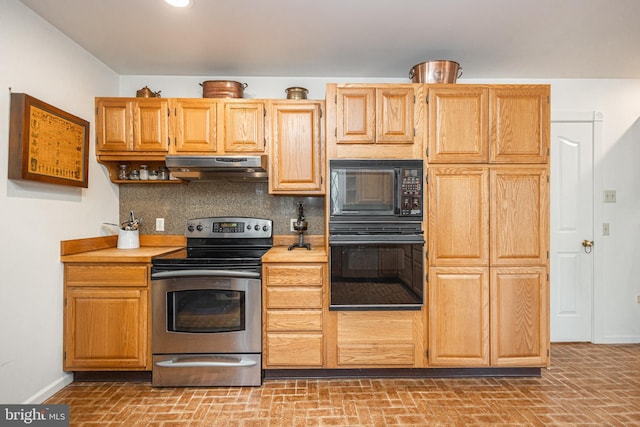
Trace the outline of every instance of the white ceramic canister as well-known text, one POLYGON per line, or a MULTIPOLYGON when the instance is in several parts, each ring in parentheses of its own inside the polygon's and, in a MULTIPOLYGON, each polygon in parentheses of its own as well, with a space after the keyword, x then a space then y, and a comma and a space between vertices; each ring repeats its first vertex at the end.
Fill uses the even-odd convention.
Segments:
POLYGON ((139 238, 139 230, 124 230, 120 229, 118 234, 117 247, 119 249, 134 249, 140 247, 139 238))

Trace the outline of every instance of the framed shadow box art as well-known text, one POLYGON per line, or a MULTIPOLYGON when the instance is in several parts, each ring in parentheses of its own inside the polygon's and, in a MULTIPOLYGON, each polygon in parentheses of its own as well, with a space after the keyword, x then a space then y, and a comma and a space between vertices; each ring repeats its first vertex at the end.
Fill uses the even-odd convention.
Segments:
POLYGON ((8 179, 41 181, 39 182, 88 188, 89 122, 23 93, 11 93, 8 179))

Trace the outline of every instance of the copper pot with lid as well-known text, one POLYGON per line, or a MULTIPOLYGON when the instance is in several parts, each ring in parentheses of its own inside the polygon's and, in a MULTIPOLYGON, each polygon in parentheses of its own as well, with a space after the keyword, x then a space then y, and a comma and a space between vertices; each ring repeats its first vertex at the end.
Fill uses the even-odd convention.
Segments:
POLYGON ((147 98, 160 97, 160 93, 161 91, 154 92, 146 86, 136 92, 136 97, 143 98, 147 98))
POLYGON ((245 83, 241 83, 236 81, 220 80, 208 80, 199 84, 203 87, 203 98, 243 98, 243 92, 249 84, 245 83))

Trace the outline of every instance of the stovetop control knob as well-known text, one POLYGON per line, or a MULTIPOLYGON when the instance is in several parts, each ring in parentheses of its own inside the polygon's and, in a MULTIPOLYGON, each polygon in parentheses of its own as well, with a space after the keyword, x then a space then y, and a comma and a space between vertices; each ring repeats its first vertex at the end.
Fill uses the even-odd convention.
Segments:
POLYGON ((260 227, 257 223, 254 227, 255 230, 258 231, 260 230, 260 227))
POLYGON ((266 232, 269 229, 267 225, 264 225, 262 228, 262 230, 266 232))
POLYGON ((196 228, 198 231, 202 231, 203 230, 203 226, 200 224, 199 223, 196 227, 196 228))
POLYGON ((189 225, 187 228, 189 232, 193 232, 194 231, 194 227, 193 225, 189 225))

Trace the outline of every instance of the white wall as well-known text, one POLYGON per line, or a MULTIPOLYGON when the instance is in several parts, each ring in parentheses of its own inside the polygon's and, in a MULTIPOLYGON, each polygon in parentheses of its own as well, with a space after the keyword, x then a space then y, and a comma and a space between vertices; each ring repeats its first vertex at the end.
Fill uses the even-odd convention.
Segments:
MULTIPOLYGON (((601 188, 596 188, 595 202, 599 204, 596 208, 594 239, 598 244, 594 251, 595 263, 597 267, 595 288, 594 342, 603 343, 640 342, 640 305, 635 301, 640 292, 640 245, 635 244, 640 238, 640 142, 640 80, 620 80, 592 79, 578 80, 560 79, 500 80, 460 79, 457 83, 538 83, 551 84, 551 112, 601 112, 604 118, 601 153, 596 153, 596 167, 601 174, 601 188), (601 191, 605 189, 617 190, 617 204, 603 204, 601 191), (601 222, 610 222, 611 236, 601 236, 601 222)), ((309 99, 324 99, 326 83, 367 82, 385 82, 408 83, 409 79, 300 78, 267 78, 240 76, 203 76, 189 77, 167 76, 120 76, 120 96, 134 96, 136 91, 146 85, 166 97, 202 97, 202 87, 198 84, 206 80, 227 79, 248 83, 245 93, 246 98, 285 98, 285 88, 292 86, 302 86, 309 89, 309 99)))
POLYGON ((118 188, 110 183, 104 171, 95 161, 94 141, 94 97, 96 93, 118 95, 118 76, 16 0, 0 0, 0 90, 3 94, 0 98, 0 234, 2 241, 0 248, 0 403, 39 403, 70 381, 72 376, 62 371, 62 340, 63 274, 59 256, 59 241, 101 235, 101 222, 115 222, 118 218, 118 188), (10 95, 8 87, 15 93, 25 93, 91 122, 88 189, 23 181, 8 181, 7 176, 10 95))

